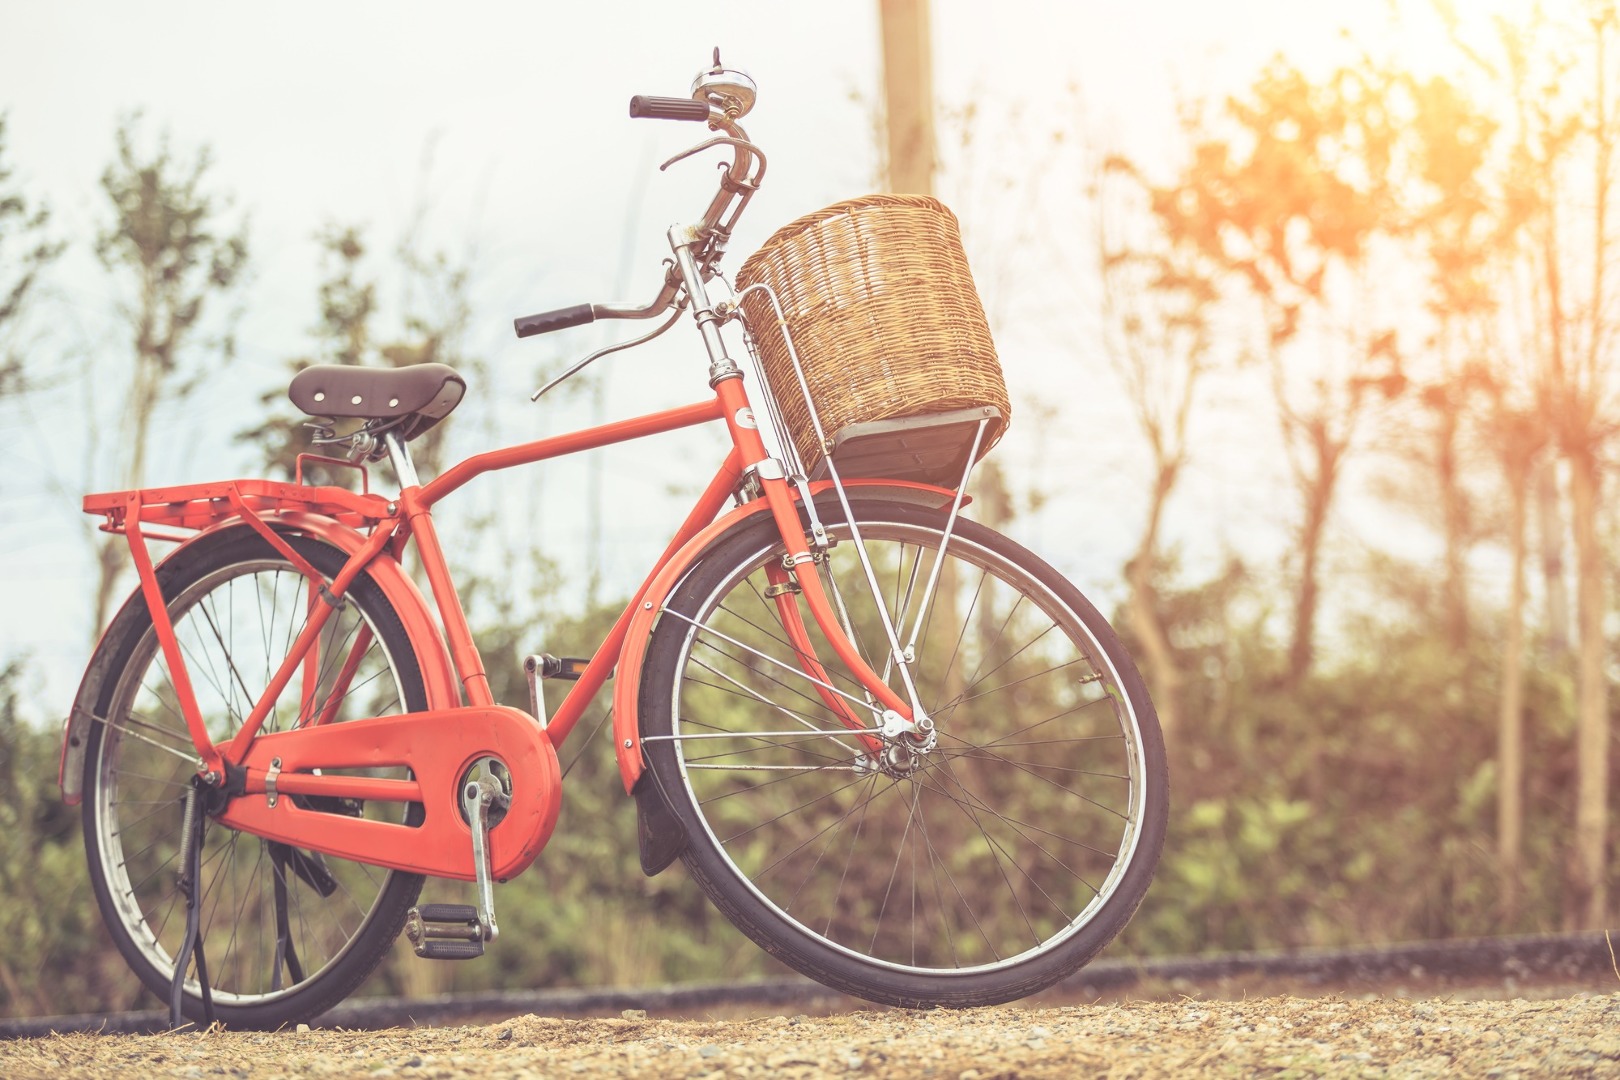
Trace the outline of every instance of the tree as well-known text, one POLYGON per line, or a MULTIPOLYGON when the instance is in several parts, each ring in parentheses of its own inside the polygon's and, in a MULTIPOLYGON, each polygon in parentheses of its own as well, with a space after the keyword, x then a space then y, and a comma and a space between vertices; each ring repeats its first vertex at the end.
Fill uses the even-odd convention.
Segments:
POLYGON ((1386 180, 1397 131, 1387 104, 1393 76, 1377 68, 1342 68, 1319 84, 1279 59, 1264 69, 1244 98, 1227 102, 1229 134, 1204 138, 1177 183, 1155 190, 1153 204, 1172 241, 1195 250, 1247 286, 1266 314, 1265 351, 1270 366, 1272 395, 1302 507, 1296 535, 1299 562, 1289 649, 1281 682, 1293 686, 1309 671, 1313 659, 1324 535, 1346 460, 1369 409, 1381 395, 1399 388, 1400 364, 1394 330, 1378 318, 1372 260, 1394 217, 1394 194, 1386 180))
MULTIPOLYGON (((167 399, 184 398, 209 371, 206 361, 193 359, 195 352, 228 359, 233 347, 228 333, 215 341, 199 342, 204 315, 237 284, 248 261, 246 226, 239 224, 233 231, 221 220, 228 202, 204 189, 211 156, 205 146, 189 161, 176 155, 163 134, 154 153, 144 155, 137 146, 139 118, 128 118, 116 130, 116 159, 102 174, 101 186, 111 205, 112 218, 97 237, 96 254, 107 271, 125 283, 128 294, 121 310, 131 337, 130 367, 119 428, 119 484, 128 489, 142 485, 157 408, 167 399)), ((128 551, 121 537, 106 537, 98 548, 99 576, 95 598, 96 628, 104 625, 128 551)))
MULTIPOLYGON (((1613 84, 1614 36, 1620 23, 1613 0, 1587 0, 1579 17, 1557 22, 1537 10, 1526 26, 1499 28, 1500 64, 1512 93, 1514 127, 1508 175, 1520 296, 1531 317, 1526 346, 1538 419, 1568 476, 1568 522, 1575 555, 1576 663, 1574 835, 1566 866, 1563 920, 1567 928, 1603 926, 1608 914, 1607 864, 1610 734, 1604 622, 1609 610, 1607 561, 1602 543, 1604 467, 1617 429, 1612 417, 1620 401, 1615 284, 1609 271, 1616 252, 1609 209, 1617 184, 1616 149, 1620 142, 1620 102, 1613 84)), ((1544 544, 1557 517, 1556 492, 1543 480, 1544 544)), ((1558 610, 1550 604, 1550 637, 1556 642, 1562 631, 1558 610)), ((1490 60, 1477 60, 1492 75, 1490 60)))
POLYGON ((1213 366, 1212 314, 1220 298, 1203 258, 1189 244, 1177 244, 1161 233, 1143 198, 1152 191, 1131 162, 1117 156, 1105 162, 1099 183, 1098 246, 1101 268, 1103 308, 1110 360, 1130 400, 1134 417, 1150 451, 1152 475, 1147 513, 1137 547, 1125 568, 1130 590, 1127 610, 1131 628, 1145 650, 1155 706, 1167 737, 1177 732, 1181 717, 1181 664, 1162 617, 1157 585, 1163 574, 1162 527, 1166 508, 1188 461, 1189 422, 1203 382, 1213 366))
POLYGON ((1607 864, 1610 733, 1604 621, 1608 611, 1607 561, 1600 540, 1602 458, 1613 433, 1615 359, 1612 344, 1620 327, 1614 320, 1607 266, 1614 256, 1607 208, 1616 183, 1615 149, 1620 140, 1620 101, 1610 101, 1609 66, 1617 17, 1614 3, 1590 3, 1591 95, 1565 114, 1542 113, 1542 163, 1550 175, 1561 164, 1587 171, 1589 216, 1567 235, 1573 248, 1585 232, 1591 244, 1584 300, 1565 317, 1559 263, 1565 238, 1559 235, 1557 219, 1550 205, 1539 230, 1552 330, 1550 345, 1553 419, 1561 453, 1570 467, 1570 511, 1576 558, 1578 649, 1576 748, 1577 770, 1575 844, 1569 877, 1568 917, 1571 924, 1593 929, 1605 925, 1608 911, 1607 864), (1573 161, 1558 162, 1558 144, 1578 138, 1585 153, 1573 161))
POLYGON ((21 392, 29 385, 24 359, 15 349, 12 332, 38 284, 41 271, 62 252, 63 244, 50 239, 47 230, 49 211, 44 205, 31 205, 24 195, 10 186, 13 173, 5 157, 6 114, 0 112, 0 267, 6 268, 0 275, 0 398, 21 392))
MULTIPOLYGON (((468 269, 442 254, 422 255, 413 233, 399 244, 396 253, 403 271, 403 313, 400 333, 379 341, 374 325, 381 306, 378 281, 363 271, 368 249, 360 227, 329 225, 317 234, 325 275, 316 293, 320 316, 312 332, 317 346, 313 354, 292 358, 287 365, 294 372, 315 363, 358 365, 369 362, 399 367, 433 362, 477 368, 477 362, 462 355, 461 344, 469 318, 468 269)), ((267 469, 290 479, 295 473, 297 455, 322 449, 310 444, 310 418, 282 411, 257 427, 239 433, 237 439, 261 444, 267 469)), ((442 462, 445 426, 437 425, 412 442, 413 459, 423 473, 436 472, 442 462)), ((267 407, 283 401, 282 387, 263 395, 267 407)), ((346 431, 359 423, 344 421, 346 431)))

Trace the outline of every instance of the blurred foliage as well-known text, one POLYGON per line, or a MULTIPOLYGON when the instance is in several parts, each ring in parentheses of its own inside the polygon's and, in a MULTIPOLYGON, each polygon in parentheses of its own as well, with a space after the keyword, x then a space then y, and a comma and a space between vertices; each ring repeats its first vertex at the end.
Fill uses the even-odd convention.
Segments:
POLYGON ((56 730, 42 730, 26 721, 18 704, 28 685, 28 665, 19 659, 0 670, 0 898, 0 1015, 113 1010, 131 1007, 139 988, 105 932, 88 882, 76 808, 64 805, 56 781, 60 739, 56 730))
MULTIPOLYGON (((1173 800, 1171 826, 1155 885, 1121 941, 1126 951, 1148 954, 1345 944, 1557 930, 1559 879, 1573 763, 1566 727, 1553 719, 1567 712, 1568 680, 1542 668, 1533 675, 1528 695, 1527 835, 1544 839, 1528 846, 1524 875, 1529 900, 1517 923, 1504 923, 1498 910, 1500 884, 1494 856, 1494 687, 1467 672, 1492 671, 1494 634, 1477 632, 1461 656, 1442 639, 1442 613, 1430 587, 1409 589, 1400 616, 1381 623, 1364 622, 1334 652, 1340 658, 1286 693, 1263 675, 1285 659, 1254 624, 1228 623, 1229 637, 1182 653, 1202 676, 1188 681, 1190 721, 1170 744, 1173 800)), ((1233 567, 1219 584, 1180 594, 1167 588, 1165 617, 1174 639, 1199 641, 1202 620, 1263 605, 1252 576, 1233 567)), ((1383 566, 1392 593, 1427 579, 1415 566, 1383 566)))
MULTIPOLYGON (((250 258, 246 223, 227 233, 230 199, 209 190, 210 151, 205 146, 189 158, 174 150, 165 131, 151 148, 145 146, 138 114, 123 118, 116 131, 116 156, 100 177, 109 215, 96 237, 94 253, 124 295, 120 311, 128 343, 127 368, 120 357, 115 373, 99 370, 98 377, 121 403, 119 427, 109 445, 116 448, 116 485, 127 490, 147 483, 146 464, 161 404, 185 398, 217 369, 214 360, 229 360, 234 354, 234 322, 240 311, 224 314, 220 335, 205 338, 206 316, 225 303, 241 284, 250 258)), ((120 539, 108 535, 98 546, 99 573, 94 626, 104 626, 128 561, 128 550, 120 539)), ((92 426, 88 439, 94 448, 98 434, 92 426)))
MULTIPOLYGON (((1276 568, 1233 557, 1197 580, 1150 528, 1130 583, 1141 618, 1112 618, 1155 686, 1171 686, 1178 723, 1171 739, 1172 817, 1158 878, 1116 950, 1150 955, 1558 930, 1570 907, 1577 687, 1558 593, 1569 532, 1556 477, 1569 475, 1570 417, 1591 425, 1579 447, 1599 476, 1613 475, 1616 367, 1612 247, 1572 255, 1551 241, 1588 225, 1597 199, 1565 175, 1620 142, 1597 125, 1560 121, 1572 84, 1532 79, 1523 41, 1504 37, 1506 81, 1493 111, 1470 99, 1463 81, 1401 79, 1369 60, 1317 83, 1277 61, 1222 113, 1189 126, 1187 169, 1166 188, 1141 180, 1166 239, 1192 248, 1211 326, 1270 357, 1271 402, 1227 422, 1278 428, 1296 475, 1295 505, 1276 507, 1271 524, 1297 517, 1295 551, 1276 568), (1345 458, 1374 477, 1366 487, 1445 550, 1440 562, 1412 560, 1338 541, 1332 495, 1345 458), (1540 594, 1516 610, 1481 585, 1512 548, 1502 506, 1525 494, 1532 474, 1555 478, 1539 538, 1540 594), (1522 759, 1524 847, 1511 880, 1496 845, 1499 774, 1507 753, 1522 759), (1509 664, 1502 647, 1516 625, 1527 627, 1522 746, 1499 742, 1498 703, 1509 664), (1359 317, 1361 300, 1398 294, 1416 310, 1416 332, 1359 317), (1553 379, 1548 343, 1589 359, 1590 383, 1553 379), (1591 292, 1559 309, 1548 300, 1569 260, 1591 292), (1337 365, 1312 353, 1322 340, 1338 342, 1337 365), (1506 316, 1523 310, 1534 327, 1513 333, 1506 316), (1135 627, 1148 626, 1163 639, 1148 649, 1135 627), (1313 574, 1336 603, 1317 606, 1313 574), (1152 664, 1174 665, 1176 679, 1156 679, 1152 664)), ((609 740, 604 691, 563 749, 565 803, 555 838, 529 873, 497 890, 501 941, 477 964, 423 964, 402 948, 365 990, 367 994, 749 978, 782 970, 725 922, 676 866, 652 880, 640 874, 633 803, 624 795, 609 740)), ((0 670, 0 1005, 6 1013, 77 1012, 149 1006, 100 927, 73 818, 54 787, 59 737, 19 714, 27 662, 0 670)), ((314 349, 291 364, 464 362, 466 270, 400 246, 400 270, 429 301, 379 336, 377 283, 358 229, 326 230, 314 349)), ((516 598, 504 578, 462 582, 497 700, 526 704, 521 660, 529 652, 588 655, 619 613, 612 604, 570 609, 556 574, 522 552, 540 571, 531 594, 516 598)), ((1058 496, 1026 489, 993 458, 979 476, 975 517, 999 525, 1058 496)), ((251 433, 283 472, 303 443, 301 421, 282 416, 251 433)), ((1164 288, 1184 285, 1151 243, 1112 255, 1164 288)), ((229 284, 246 250, 231 237, 189 272, 229 284)), ((1193 422, 1161 463, 1171 481, 1184 461, 1215 472, 1193 422)), ((107 194, 133 199, 144 175, 124 136, 107 194)), ((424 900, 467 902, 469 886, 430 881, 424 900)), ((106 241, 103 252, 134 268, 137 248, 106 241)), ((193 194, 207 158, 170 180, 193 194)), ((1612 553, 1615 521, 1607 510, 1598 532, 1612 553)), ((1168 399, 1196 411, 1208 402, 1189 393, 1168 399)), ((572 684, 547 687, 553 712, 572 684)), ((430 469, 437 444, 417 445, 430 469)), ((1557 70, 1568 49, 1534 71, 1557 70)))

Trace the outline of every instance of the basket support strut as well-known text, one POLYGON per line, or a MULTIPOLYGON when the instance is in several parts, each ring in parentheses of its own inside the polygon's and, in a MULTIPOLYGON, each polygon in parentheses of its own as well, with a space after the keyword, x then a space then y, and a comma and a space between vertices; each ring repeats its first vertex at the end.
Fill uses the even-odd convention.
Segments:
MULTIPOLYGON (((892 660, 898 669, 916 720, 921 722, 926 716, 910 670, 910 653, 901 647, 894 620, 889 613, 857 523, 849 503, 845 487, 830 453, 824 461, 841 506, 887 640, 892 660)), ((761 281, 750 285, 736 296, 737 304, 750 292, 758 290, 769 299, 788 350, 798 385, 803 396, 819 443, 827 446, 826 433, 808 386, 802 363, 792 339, 784 312, 774 290, 761 281)), ((985 421, 981 421, 974 443, 974 454, 982 437, 985 421)), ((952 517, 960 503, 961 491, 959 487, 952 517)), ((974 459, 971 453, 967 462, 970 470, 974 459)))
MULTIPOLYGON (((921 627, 928 612, 957 519, 968 478, 976 462, 979 448, 989 419, 981 419, 978 424, 961 480, 957 487, 940 546, 933 563, 923 597, 903 652, 907 663, 912 662, 916 656, 914 650, 921 627)), ((903 623, 904 615, 903 610, 899 615, 903 623)))

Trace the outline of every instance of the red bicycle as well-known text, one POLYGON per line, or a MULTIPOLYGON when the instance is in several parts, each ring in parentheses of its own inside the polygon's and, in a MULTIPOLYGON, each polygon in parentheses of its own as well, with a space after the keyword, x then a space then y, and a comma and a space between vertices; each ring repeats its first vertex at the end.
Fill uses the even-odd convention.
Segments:
POLYGON ((716 60, 685 98, 633 98, 631 116, 706 122, 718 135, 693 150, 730 148, 719 191, 697 225, 672 227, 663 286, 650 305, 586 304, 517 320, 519 337, 608 318, 668 318, 652 333, 579 362, 655 337, 690 310, 708 352, 711 397, 679 408, 477 455, 422 483, 407 444, 449 414, 464 393, 461 377, 442 364, 383 370, 321 365, 298 373, 288 394, 346 453, 358 487, 290 483, 249 479, 87 496, 83 507, 127 540, 140 583, 95 648, 66 726, 60 783, 82 812, 91 881, 111 935, 136 974, 180 1016, 268 1028, 315 1016, 354 991, 405 928, 421 957, 457 959, 480 955, 497 934, 493 884, 521 874, 551 837, 562 796, 556 750, 611 676, 615 749, 626 790, 637 800, 642 867, 653 875, 678 859, 731 921, 774 956, 832 987, 887 1004, 970 1006, 1011 1000, 1048 986, 1090 960, 1125 924, 1146 891, 1164 839, 1168 780, 1162 738, 1143 683, 1109 626, 1071 584, 1027 549, 961 516, 967 475, 1004 419, 994 408, 956 409, 825 431, 805 374, 838 370, 844 358, 795 351, 777 292, 761 283, 713 300, 724 243, 764 174, 764 157, 737 122, 754 105, 754 85, 716 60), (529 711, 496 704, 434 528, 433 508, 482 474, 716 420, 731 440, 717 471, 602 645, 588 661, 531 656, 529 711), (740 326, 751 349, 767 337, 789 350, 796 387, 762 379, 758 419, 722 330, 740 326), (416 904, 425 875, 477 882, 477 905, 416 904), (576 680, 554 716, 546 716, 540 679, 576 680), (367 463, 388 460, 398 494, 371 492, 367 463), (401 564, 413 542, 435 604, 431 607, 401 564), (150 541, 179 544, 154 565, 150 541))

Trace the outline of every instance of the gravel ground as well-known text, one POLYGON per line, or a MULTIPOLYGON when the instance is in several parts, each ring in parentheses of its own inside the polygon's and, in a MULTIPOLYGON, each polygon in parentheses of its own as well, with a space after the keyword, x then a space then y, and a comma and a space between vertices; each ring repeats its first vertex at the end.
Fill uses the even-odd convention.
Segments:
POLYGON ((1583 994, 1551 1000, 1481 1001, 1270 997, 1241 1001, 1132 1002, 1041 1008, 1004 1007, 960 1012, 862 1011, 822 1017, 773 1017, 731 1020, 664 1020, 633 1011, 608 1019, 558 1019, 530 1015, 486 1025, 356 1032, 303 1029, 272 1034, 215 1031, 147 1036, 67 1035, 0 1043, 0 1075, 13 1078, 254 1077, 350 1076, 414 1078, 603 1076, 618 1077, 945 1077, 951 1080, 1010 1080, 1015 1077, 1142 1077, 1174 1075, 1304 1077, 1620 1077, 1620 994, 1583 994))

